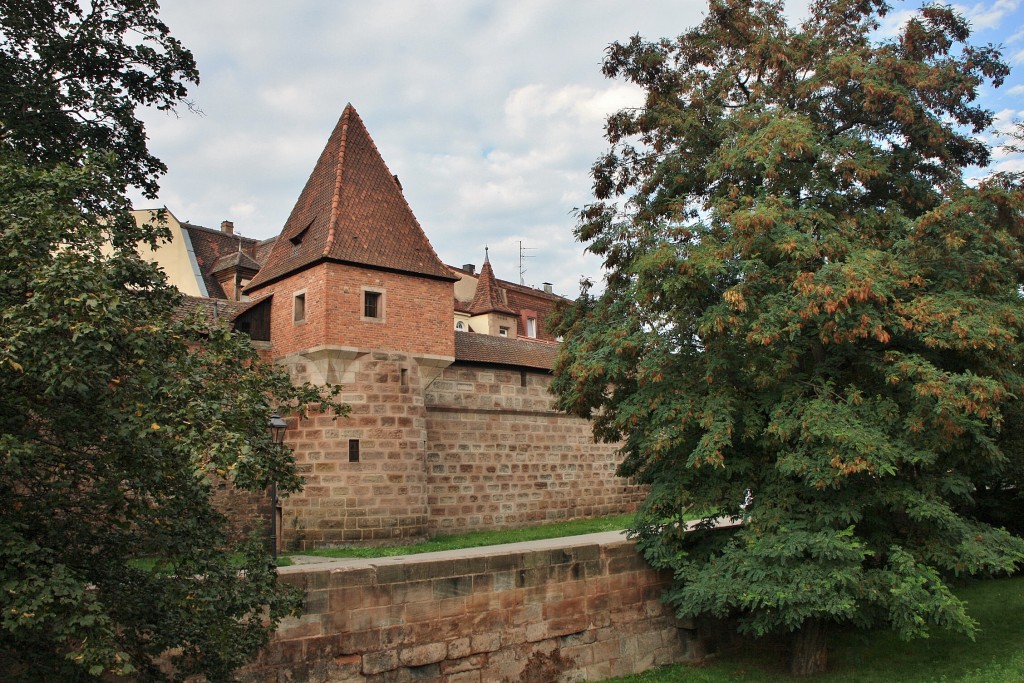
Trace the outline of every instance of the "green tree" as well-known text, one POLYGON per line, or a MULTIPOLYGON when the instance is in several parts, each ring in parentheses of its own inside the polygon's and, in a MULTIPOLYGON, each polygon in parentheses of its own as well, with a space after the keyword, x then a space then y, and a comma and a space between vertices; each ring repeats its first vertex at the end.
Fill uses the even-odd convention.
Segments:
POLYGON ((1024 541, 976 519, 972 499, 981 482, 998 481, 1019 456, 1022 379, 1024 193, 1019 175, 997 174, 966 183, 965 170, 987 165, 991 151, 978 136, 990 128, 993 115, 973 102, 982 84, 999 85, 1008 71, 995 48, 970 46, 966 21, 949 7, 925 6, 890 39, 877 39, 878 20, 888 9, 882 0, 818 0, 799 27, 787 24, 780 1, 713 0, 703 24, 675 39, 648 42, 637 37, 609 48, 603 73, 638 84, 646 93, 644 106, 610 116, 605 130, 612 148, 593 168, 596 201, 582 210, 577 235, 608 269, 603 293, 584 292, 561 316, 562 345, 554 384, 561 408, 593 419, 596 437, 623 442, 622 474, 650 487, 634 533, 647 559, 675 575, 667 597, 682 615, 730 615, 750 634, 793 633, 792 671, 806 674, 826 667, 826 635, 832 625, 889 626, 905 638, 924 636, 934 626, 973 634, 977 627, 948 587, 951 577, 1012 572, 1024 556, 1024 541), (695 533, 683 534, 682 514, 695 509, 710 514, 695 533), (713 530, 713 516, 722 514, 743 520, 736 531, 713 530))
POLYGON ((291 386, 287 376, 262 362, 247 339, 197 317, 180 317, 181 298, 156 268, 137 257, 136 246, 168 237, 159 220, 139 227, 128 213, 127 188, 140 187, 153 198, 163 166, 146 149, 144 129, 135 112, 140 105, 171 109, 184 101, 187 83, 198 81, 192 55, 170 36, 152 0, 1 0, 0 5, 0 551, 0 680, 69 681, 130 673, 142 680, 178 680, 200 672, 212 681, 224 680, 264 642, 273 626, 296 606, 296 595, 277 587, 274 564, 256 543, 244 546, 242 566, 232 565, 227 519, 211 505, 211 475, 225 476, 241 488, 258 492, 274 481, 284 493, 301 486, 289 450, 273 445, 265 427, 274 407, 334 407, 333 391, 291 386), (159 558, 153 568, 139 558, 159 558))

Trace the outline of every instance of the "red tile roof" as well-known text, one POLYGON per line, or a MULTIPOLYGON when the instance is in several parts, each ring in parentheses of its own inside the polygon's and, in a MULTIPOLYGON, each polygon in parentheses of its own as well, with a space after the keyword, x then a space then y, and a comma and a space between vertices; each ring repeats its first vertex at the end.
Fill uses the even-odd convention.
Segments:
POLYGON ((460 361, 532 368, 547 370, 552 368, 558 348, 558 344, 534 340, 516 339, 489 335, 455 331, 455 361, 460 361))
POLYGON ((499 312, 513 315, 517 313, 505 303, 502 293, 496 282, 489 260, 485 259, 477 283, 473 300, 469 307, 470 314, 479 315, 492 312, 499 312))
POLYGON ((216 273, 233 268, 240 270, 246 270, 254 273, 260 269, 260 264, 247 254, 240 251, 218 257, 210 269, 210 273, 216 273))
POLYGON ((257 302, 253 301, 244 302, 213 298, 185 296, 175 313, 176 317, 182 319, 197 311, 205 320, 207 324, 211 325, 221 320, 232 322, 239 315, 257 302))
POLYGON ((251 258, 259 242, 254 239, 227 233, 217 230, 184 222, 180 224, 187 233, 208 293, 213 298, 226 299, 226 294, 214 275, 215 263, 223 257, 230 256, 241 251, 251 258))
POLYGON ((313 170, 264 266, 246 289, 251 291, 277 279, 322 261, 336 261, 416 274, 451 281, 455 279, 437 256, 406 201, 395 176, 391 174, 355 109, 347 105, 313 170))
POLYGON ((467 277, 476 279, 478 283, 473 301, 455 300, 455 311, 477 314, 489 311, 477 310, 488 306, 479 304, 478 299, 481 290, 480 283, 485 281, 484 269, 491 274, 487 279, 494 281, 484 285, 488 290, 483 296, 490 300, 501 301, 501 306, 497 309, 520 317, 519 336, 525 336, 527 330, 526 311, 532 311, 536 316, 536 338, 544 341, 555 342, 555 337, 548 328, 547 320, 558 301, 569 301, 561 296, 531 287, 495 278, 489 262, 485 260, 484 268, 478 274, 465 268, 448 265, 449 269, 458 277, 467 277))
POLYGON ((260 264, 261 267, 266 264, 274 245, 279 237, 276 236, 259 242, 255 247, 252 255, 255 261, 260 264))

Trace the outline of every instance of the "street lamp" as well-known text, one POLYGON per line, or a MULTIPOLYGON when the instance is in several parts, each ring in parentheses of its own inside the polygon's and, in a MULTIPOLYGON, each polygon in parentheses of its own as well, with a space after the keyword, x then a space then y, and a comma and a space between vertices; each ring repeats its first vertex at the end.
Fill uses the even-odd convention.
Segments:
MULTIPOLYGON (((277 532, 278 502, 276 481, 271 483, 270 540, 272 556, 276 563, 278 553, 277 532)), ((287 422, 276 412, 271 415, 268 424, 268 430, 270 434, 272 442, 277 445, 283 445, 287 422)))
POLYGON ((268 423, 268 427, 273 443, 280 445, 284 443, 284 437, 287 426, 287 422, 281 418, 279 414, 276 412, 271 415, 268 423))

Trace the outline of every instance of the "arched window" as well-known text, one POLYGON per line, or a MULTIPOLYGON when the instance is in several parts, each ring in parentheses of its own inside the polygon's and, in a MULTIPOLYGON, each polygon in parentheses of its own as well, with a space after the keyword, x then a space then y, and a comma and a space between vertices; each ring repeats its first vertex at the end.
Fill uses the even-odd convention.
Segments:
POLYGON ((459 331, 464 331, 465 327, 463 322, 458 320, 455 324, 455 329, 459 331))

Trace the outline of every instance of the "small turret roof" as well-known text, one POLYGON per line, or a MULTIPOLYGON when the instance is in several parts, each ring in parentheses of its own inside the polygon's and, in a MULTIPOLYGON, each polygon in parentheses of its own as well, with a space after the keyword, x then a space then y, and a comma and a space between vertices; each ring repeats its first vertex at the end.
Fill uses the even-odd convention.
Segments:
POLYGON ((492 312, 499 312, 516 316, 516 312, 505 303, 501 290, 498 286, 488 257, 486 256, 478 279, 473 300, 469 307, 469 312, 473 315, 480 315, 492 312))

